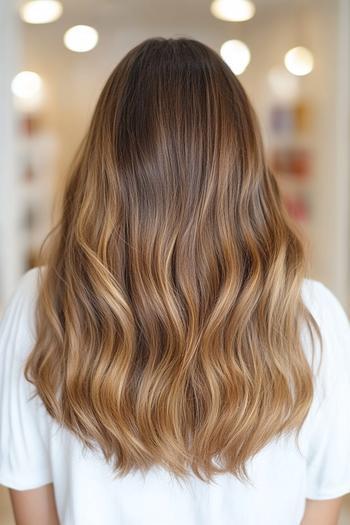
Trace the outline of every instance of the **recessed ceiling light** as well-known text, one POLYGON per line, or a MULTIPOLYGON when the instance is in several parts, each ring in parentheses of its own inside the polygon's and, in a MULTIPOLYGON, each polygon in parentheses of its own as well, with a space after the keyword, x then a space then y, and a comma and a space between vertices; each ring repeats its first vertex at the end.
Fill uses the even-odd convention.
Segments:
POLYGON ((305 47, 300 46, 290 49, 286 54, 284 58, 284 63, 288 71, 293 74, 299 76, 303 76, 309 74, 313 69, 314 61, 312 53, 305 47))
POLYGON ((22 71, 16 75, 12 81, 11 85, 11 89, 14 95, 20 98, 28 99, 33 97, 37 95, 41 90, 42 86, 42 82, 41 78, 37 73, 30 71, 22 71))
POLYGON ((31 113, 39 110, 42 104, 44 95, 42 78, 38 74, 32 71, 22 71, 13 78, 11 85, 11 89, 14 96, 13 103, 14 101, 14 106, 19 112, 31 113))
POLYGON ((255 6, 253 2, 248 0, 214 0, 211 4, 210 9, 212 14, 217 18, 228 21, 245 21, 250 19, 254 16, 255 12, 255 6))
POLYGON ((228 40, 221 46, 220 50, 220 54, 223 59, 231 69, 235 75, 239 75, 243 73, 248 65, 250 61, 251 55, 250 51, 246 44, 239 40, 228 40))
POLYGON ((23 21, 33 24, 41 24, 48 23, 52 22, 56 20, 62 15, 63 9, 61 2, 57 0, 31 0, 21 5, 19 9, 19 13, 23 21))
POLYGON ((98 39, 98 32, 92 27, 85 25, 78 25, 72 27, 65 32, 64 37, 64 43, 67 48, 72 51, 77 52, 86 52, 91 50, 97 45, 98 39))

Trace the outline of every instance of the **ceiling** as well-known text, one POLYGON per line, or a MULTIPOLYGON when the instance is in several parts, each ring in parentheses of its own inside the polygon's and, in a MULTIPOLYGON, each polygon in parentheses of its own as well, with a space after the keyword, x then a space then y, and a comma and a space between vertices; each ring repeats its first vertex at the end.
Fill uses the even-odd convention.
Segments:
MULTIPOLYGON (((182 20, 203 23, 214 23, 225 25, 233 23, 214 19, 209 10, 211 0, 90 0, 62 0, 64 8, 63 16, 54 24, 48 26, 53 27, 59 25, 67 26, 79 23, 103 23, 108 25, 119 22, 142 24, 162 22, 173 24, 182 20)), ((297 9, 299 5, 313 4, 315 0, 254 0, 256 7, 256 18, 262 16, 273 9, 297 9)), ((323 1, 333 2, 331 0, 318 0, 323 1)), ((251 23, 247 20, 246 24, 251 23)))

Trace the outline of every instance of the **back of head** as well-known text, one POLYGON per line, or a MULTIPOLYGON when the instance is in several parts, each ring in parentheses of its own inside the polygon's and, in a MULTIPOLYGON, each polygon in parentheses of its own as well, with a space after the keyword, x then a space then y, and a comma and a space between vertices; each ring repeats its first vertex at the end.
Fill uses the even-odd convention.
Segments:
POLYGON ((303 322, 317 327, 302 302, 300 291, 305 272, 304 248, 300 238, 284 212, 276 182, 267 166, 255 114, 240 82, 216 52, 200 42, 186 38, 150 38, 129 51, 113 71, 101 93, 89 129, 65 189, 61 220, 54 230, 39 295, 37 311, 37 341, 27 363, 26 375, 35 385, 49 413, 78 436, 87 447, 100 446, 107 460, 113 459, 116 472, 124 474, 135 468, 145 470, 157 464, 182 477, 191 469, 198 477, 207 478, 220 471, 244 477, 246 461, 278 434, 300 428, 312 401, 312 375, 297 335, 303 322))

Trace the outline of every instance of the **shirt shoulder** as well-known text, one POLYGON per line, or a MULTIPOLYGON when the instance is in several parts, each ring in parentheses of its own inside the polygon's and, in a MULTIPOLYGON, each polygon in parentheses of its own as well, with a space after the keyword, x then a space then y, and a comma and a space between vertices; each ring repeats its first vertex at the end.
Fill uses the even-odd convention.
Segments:
POLYGON ((19 279, 16 287, 11 297, 15 297, 23 301, 31 301, 35 299, 37 295, 38 289, 39 284, 42 277, 42 274, 45 270, 46 266, 40 266, 31 268, 23 273, 19 279))
POLYGON ((347 317, 343 307, 334 293, 324 284, 320 281, 308 278, 304 278, 301 291, 303 300, 309 309, 317 316, 321 317, 325 314, 332 314, 332 317, 339 317, 344 321, 347 317))
POLYGON ((322 347, 316 344, 317 364, 313 369, 314 379, 314 399, 301 433, 306 462, 307 481, 306 486, 306 497, 312 499, 326 499, 338 497, 350 491, 350 419, 348 415, 347 401, 350 396, 350 325, 348 317, 342 305, 336 296, 329 288, 319 281, 309 279, 305 279, 302 288, 302 296, 305 304, 318 324, 322 340, 322 347))
MULTIPOLYGON (((22 341, 25 336, 33 340, 35 336, 35 326, 34 322, 35 306, 37 300, 42 271, 45 267, 35 267, 28 270, 20 277, 15 288, 6 305, 1 315, 0 328, 1 332, 8 332, 17 329, 22 341)), ((20 345, 16 348, 23 348, 23 345, 20 345)))
POLYGON ((325 285, 319 281, 311 279, 304 279, 301 292, 303 301, 306 306, 314 318, 319 328, 322 340, 322 351, 318 344, 316 350, 320 358, 324 361, 322 368, 323 376, 334 379, 335 374, 340 374, 341 378, 345 374, 344 380, 349 378, 350 370, 350 325, 348 316, 343 306, 333 292, 325 285))
POLYGON ((36 339, 35 322, 36 302, 42 267, 29 269, 21 276, 13 293, 5 308, 0 324, 0 358, 1 362, 0 373, 0 483, 6 486, 20 490, 29 489, 48 483, 53 479, 50 469, 49 446, 48 439, 50 431, 50 423, 48 415, 45 411, 40 399, 33 397, 36 388, 24 377, 24 367, 26 359, 32 349, 36 339))

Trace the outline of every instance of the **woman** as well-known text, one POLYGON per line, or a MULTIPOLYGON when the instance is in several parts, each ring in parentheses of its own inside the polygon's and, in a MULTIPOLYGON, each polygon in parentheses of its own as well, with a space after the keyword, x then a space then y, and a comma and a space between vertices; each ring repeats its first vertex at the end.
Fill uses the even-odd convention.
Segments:
POLYGON ((132 49, 112 72, 100 96, 89 129, 65 189, 62 216, 53 233, 45 264, 25 272, 6 310, 1 327, 1 449, 0 482, 9 487, 17 524, 110 525, 299 525, 335 525, 342 495, 350 491, 350 426, 345 401, 350 400, 350 331, 348 319, 338 300, 322 283, 306 278, 306 253, 300 236, 285 214, 275 179, 267 167, 255 114, 239 81, 215 51, 193 39, 150 38, 132 49))

